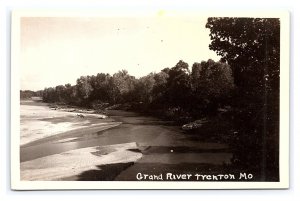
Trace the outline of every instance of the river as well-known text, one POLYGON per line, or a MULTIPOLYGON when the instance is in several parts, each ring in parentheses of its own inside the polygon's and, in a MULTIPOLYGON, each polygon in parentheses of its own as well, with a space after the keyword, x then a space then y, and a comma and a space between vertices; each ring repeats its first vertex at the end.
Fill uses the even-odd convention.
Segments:
POLYGON ((44 105, 38 104, 32 104, 30 109, 27 104, 20 106, 26 114, 21 114, 21 123, 24 127, 21 130, 21 140, 24 132, 27 134, 38 129, 40 133, 44 131, 35 127, 46 127, 49 134, 49 128, 56 132, 37 138, 33 138, 20 146, 21 174, 21 180, 116 180, 121 181, 125 180, 136 181, 138 173, 151 174, 159 174, 168 172, 177 173, 193 173, 201 171, 218 171, 222 165, 229 163, 232 156, 226 144, 202 142, 193 135, 184 133, 179 127, 173 126, 168 122, 152 117, 145 116, 132 112, 116 110, 112 110, 108 111, 109 118, 105 119, 99 119, 88 117, 82 119, 75 116, 75 114, 58 111, 54 112, 44 105), (61 123, 69 124, 65 131, 56 128, 61 123), (37 117, 37 111, 41 111, 38 114, 43 116, 37 117))

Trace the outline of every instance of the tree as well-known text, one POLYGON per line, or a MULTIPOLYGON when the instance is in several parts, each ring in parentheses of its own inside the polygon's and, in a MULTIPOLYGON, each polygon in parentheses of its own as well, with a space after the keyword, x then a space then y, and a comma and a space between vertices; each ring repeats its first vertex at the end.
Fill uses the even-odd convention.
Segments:
POLYGON ((57 101, 57 95, 54 88, 50 87, 49 88, 45 88, 43 94, 43 100, 44 102, 53 103, 57 101))
POLYGON ((279 167, 279 94, 279 79, 280 57, 280 21, 276 18, 209 18, 205 27, 210 29, 210 33, 211 43, 209 47, 222 57, 222 60, 228 63, 232 68, 234 79, 237 89, 234 103, 234 107, 240 112, 235 114, 235 120, 237 128, 239 128, 240 138, 234 143, 240 145, 235 153, 235 161, 239 164, 251 165, 256 164, 264 173, 268 167, 268 173, 274 173, 274 179, 278 175, 279 167))
POLYGON ((65 86, 61 85, 59 85, 55 87, 55 91, 57 98, 57 100, 56 101, 61 103, 66 101, 67 97, 65 91, 66 93, 66 89, 65 86))
POLYGON ((136 81, 133 94, 132 94, 138 102, 142 102, 145 104, 150 104, 153 100, 152 91, 155 83, 155 79, 154 78, 155 74, 153 73, 151 73, 146 76, 142 77, 136 81))
POLYGON ((114 102, 120 102, 124 103, 125 102, 129 102, 134 101, 133 97, 131 96, 131 92, 133 91, 135 83, 136 80, 134 76, 130 76, 126 70, 123 70, 116 73, 113 75, 111 85, 112 83, 112 89, 114 100, 114 102))
POLYGON ((66 104, 71 104, 76 105, 76 104, 78 101, 76 96, 76 92, 75 88, 76 90, 75 86, 72 86, 72 85, 68 83, 69 84, 65 84, 65 97, 64 95, 65 99, 64 100, 66 104))
POLYGON ((168 96, 170 105, 174 107, 179 107, 184 108, 188 106, 189 104, 190 93, 191 91, 190 80, 189 76, 190 72, 188 66, 188 64, 181 60, 172 68, 171 68, 167 75, 169 75, 167 80, 168 96))
POLYGON ((273 82, 271 85, 278 86, 280 57, 280 23, 279 19, 273 18, 208 18, 208 21, 205 27, 210 29, 210 37, 212 41, 209 48, 215 51, 218 55, 222 56, 222 60, 227 62, 233 69, 235 84, 238 86, 252 85, 252 87, 256 87, 260 86, 262 88, 266 84, 273 82), (257 79, 251 79, 256 75, 257 79))
POLYGON ((91 80, 90 82, 93 89, 93 92, 91 93, 90 100, 93 101, 107 102, 110 100, 109 97, 109 89, 110 87, 109 82, 110 76, 109 74, 99 73, 95 76, 91 76, 91 80))
POLYGON ((91 78, 90 76, 81 76, 78 80, 77 78, 76 87, 76 94, 79 99, 81 105, 83 105, 87 106, 89 101, 88 101, 92 92, 93 89, 90 82, 91 78))
POLYGON ((155 74, 153 78, 154 78, 154 83, 152 91, 152 96, 153 100, 152 102, 152 106, 160 108, 164 108, 166 106, 167 102, 167 89, 168 91, 167 85, 167 81, 169 77, 169 73, 168 75, 169 69, 167 71, 166 68, 160 72, 155 74))
POLYGON ((228 64, 220 62, 215 62, 210 59, 207 62, 203 61, 200 63, 195 63, 193 64, 191 76, 192 88, 196 101, 198 101, 193 104, 195 108, 195 106, 200 104, 200 108, 208 110, 206 112, 210 113, 214 113, 218 110, 216 109, 223 104, 226 104, 226 101, 230 95, 234 87, 233 78, 230 66, 228 64))

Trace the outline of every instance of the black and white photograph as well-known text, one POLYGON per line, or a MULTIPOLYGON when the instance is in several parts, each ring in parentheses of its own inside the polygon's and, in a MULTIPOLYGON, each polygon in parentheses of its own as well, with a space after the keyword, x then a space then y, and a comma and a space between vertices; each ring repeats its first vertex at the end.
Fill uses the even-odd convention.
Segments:
POLYGON ((245 188, 288 188, 289 163, 288 159, 289 123, 289 18, 287 12, 241 14, 229 13, 174 12, 163 10, 152 12, 57 12, 12 11, 12 135, 11 139, 12 165, 12 189, 79 189, 83 188, 102 189, 212 189, 245 188))

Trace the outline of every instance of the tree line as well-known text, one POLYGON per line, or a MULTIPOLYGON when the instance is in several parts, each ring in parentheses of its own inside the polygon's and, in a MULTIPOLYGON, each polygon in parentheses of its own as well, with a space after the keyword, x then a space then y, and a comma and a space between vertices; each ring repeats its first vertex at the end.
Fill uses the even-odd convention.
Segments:
POLYGON ((20 90, 20 99, 29 99, 33 97, 42 97, 43 91, 43 90, 36 91, 28 90, 20 90))
POLYGON ((173 68, 165 68, 157 73, 151 73, 138 79, 130 75, 126 70, 122 70, 112 75, 101 73, 89 76, 82 76, 78 78, 75 85, 68 84, 44 89, 42 93, 43 101, 50 103, 60 103, 91 108, 106 103, 110 105, 119 104, 129 104, 133 109, 154 110, 163 110, 172 111, 181 117, 183 112, 191 117, 199 116, 203 116, 215 113, 218 108, 226 104, 225 100, 229 98, 234 88, 234 82, 231 69, 228 64, 214 61, 210 59, 199 63, 194 63, 190 69, 187 63, 181 60, 173 68))

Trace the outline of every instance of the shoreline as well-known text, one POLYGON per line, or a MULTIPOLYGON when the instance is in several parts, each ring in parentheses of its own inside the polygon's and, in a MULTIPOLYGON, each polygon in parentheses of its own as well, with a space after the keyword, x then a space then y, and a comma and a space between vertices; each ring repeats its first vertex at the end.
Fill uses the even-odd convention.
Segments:
MULTIPOLYGON (((144 116, 134 112, 115 110, 109 110, 109 118, 96 120, 104 124, 99 125, 91 123, 86 127, 68 131, 31 142, 20 147, 21 170, 22 180, 63 180, 72 181, 76 180, 93 181, 110 181, 114 180, 123 181, 132 181, 136 180, 136 173, 141 171, 154 173, 175 172, 179 173, 183 171, 194 172, 199 172, 200 169, 207 169, 204 163, 210 163, 209 167, 218 167, 229 163, 232 155, 227 144, 205 142, 193 139, 195 136, 184 134, 180 127, 172 126, 163 120, 154 117, 144 116)), ((46 118, 47 122, 51 119, 52 123, 58 123, 63 120, 74 120, 83 121, 79 118, 62 117, 56 119, 46 118)), ((54 111, 64 114, 67 114, 63 111, 54 111)), ((86 119, 93 119, 91 116, 86 119)))
POLYGON ((21 180, 32 181, 48 181, 53 180, 57 181, 62 180, 68 180, 65 178, 72 178, 72 180, 76 180, 81 177, 82 173, 89 171, 94 171, 98 169, 97 167, 103 165, 115 164, 124 163, 132 163, 136 161, 142 157, 142 153, 135 153, 127 150, 130 149, 136 149, 137 145, 134 143, 128 143, 126 144, 120 144, 104 146, 97 146, 78 149, 72 150, 58 154, 51 155, 47 157, 43 157, 21 163, 21 180))
POLYGON ((20 110, 21 124, 21 146, 27 146, 27 144, 31 144, 37 141, 49 138, 51 139, 52 136, 58 136, 65 133, 91 127, 99 127, 102 131, 101 127, 107 125, 111 125, 112 120, 107 118, 107 116, 102 114, 88 113, 83 115, 79 113, 84 111, 74 111, 74 112, 63 110, 52 110, 49 104, 38 101, 32 100, 21 100, 21 112, 20 110))
POLYGON ((24 148, 34 146, 45 143, 51 143, 57 141, 63 142, 62 141, 62 140, 72 138, 74 138, 74 140, 79 139, 80 136, 85 135, 82 133, 99 132, 112 128, 113 128, 120 125, 122 123, 120 122, 114 122, 112 123, 100 123, 92 126, 79 128, 74 129, 70 130, 60 133, 51 136, 47 136, 25 144, 23 144, 19 147, 24 148))

